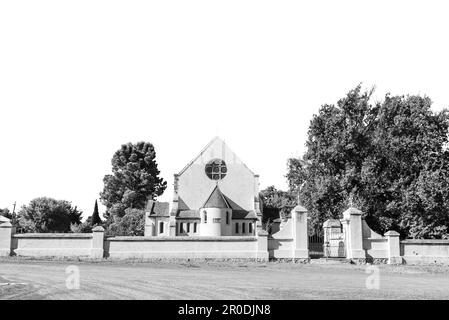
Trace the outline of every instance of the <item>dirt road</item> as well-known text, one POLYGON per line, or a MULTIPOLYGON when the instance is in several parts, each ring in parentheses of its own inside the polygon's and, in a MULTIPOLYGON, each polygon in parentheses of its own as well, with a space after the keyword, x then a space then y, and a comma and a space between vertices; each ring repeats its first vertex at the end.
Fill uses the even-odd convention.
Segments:
POLYGON ((271 263, 233 263, 203 262, 169 263, 155 262, 147 263, 113 262, 109 261, 99 262, 57 261, 51 262, 0 259, 0 299, 449 299, 449 267, 378 266, 380 269, 366 269, 368 267, 347 264, 335 265, 271 263), (376 280, 372 277, 375 273, 379 270, 379 286, 376 290, 376 280), (75 277, 79 269, 79 288, 77 289, 75 277))

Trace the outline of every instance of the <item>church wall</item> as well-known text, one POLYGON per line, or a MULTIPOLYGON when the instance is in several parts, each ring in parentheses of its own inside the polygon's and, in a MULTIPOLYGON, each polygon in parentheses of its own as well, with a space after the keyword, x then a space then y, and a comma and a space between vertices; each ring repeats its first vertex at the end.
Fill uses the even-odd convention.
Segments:
POLYGON ((212 208, 205 208, 200 210, 201 220, 201 236, 228 236, 232 235, 232 210, 228 209, 212 208), (207 213, 207 222, 205 216, 207 213), (226 217, 228 215, 228 224, 226 217))
POLYGON ((233 219, 232 222, 232 235, 237 236, 254 236, 256 232, 256 225, 255 221, 251 220, 241 219, 233 219))
POLYGON ((176 222, 176 235, 181 236, 195 236, 200 235, 201 229, 200 225, 201 225, 199 220, 197 219, 178 219, 176 222))
POLYGON ((218 181, 219 188, 223 193, 243 209, 248 210, 254 210, 254 199, 257 192, 256 187, 256 177, 221 140, 215 139, 209 147, 191 164, 178 176, 178 195, 190 209, 200 209, 217 184, 217 181, 209 179, 205 172, 205 166, 210 160, 218 158, 224 160, 228 169, 226 177, 218 181))
POLYGON ((169 235, 169 218, 167 217, 148 217, 146 214, 145 225, 145 230, 144 232, 145 236, 169 235))

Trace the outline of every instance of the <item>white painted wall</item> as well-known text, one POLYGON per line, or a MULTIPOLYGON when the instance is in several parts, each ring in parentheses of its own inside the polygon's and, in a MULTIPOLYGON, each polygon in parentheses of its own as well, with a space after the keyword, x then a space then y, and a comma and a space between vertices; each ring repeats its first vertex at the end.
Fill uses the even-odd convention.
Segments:
POLYGON ((205 237, 177 236, 175 237, 117 237, 107 239, 107 245, 109 249, 109 257, 114 258, 194 258, 221 258, 225 259, 242 258, 259 258, 258 245, 258 238, 254 237, 234 237, 230 236, 212 237, 205 237))
POLYGON ((228 147, 220 138, 216 138, 211 143, 203 152, 200 156, 193 161, 179 176, 178 181, 178 194, 190 209, 195 210, 200 209, 218 183, 214 180, 209 179, 205 172, 205 166, 210 160, 218 158, 224 160, 228 169, 226 177, 219 181, 218 185, 223 194, 229 198, 242 208, 249 211, 255 209, 255 196, 258 196, 258 190, 255 189, 258 187, 258 182, 254 174, 228 147))
POLYGON ((400 241, 400 253, 404 260, 408 264, 433 263, 449 263, 449 240, 429 240, 412 239, 408 240, 400 241))
POLYGON ((72 257, 87 257, 91 255, 93 237, 91 233, 84 234, 17 234, 12 237, 12 249, 15 255, 20 256, 25 256, 42 257, 49 256, 72 257))

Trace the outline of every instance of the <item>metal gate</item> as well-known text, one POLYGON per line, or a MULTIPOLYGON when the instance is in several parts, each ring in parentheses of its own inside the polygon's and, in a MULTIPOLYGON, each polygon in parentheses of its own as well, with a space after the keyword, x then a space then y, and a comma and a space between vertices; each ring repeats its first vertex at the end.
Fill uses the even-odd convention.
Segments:
POLYGON ((324 232, 324 256, 330 258, 342 258, 346 257, 345 235, 342 229, 342 226, 339 220, 335 219, 330 219, 325 222, 323 226, 324 232))
POLYGON ((324 238, 322 235, 322 231, 321 234, 315 234, 311 236, 309 236, 308 243, 309 254, 310 258, 319 258, 323 257, 324 253, 323 246, 324 242, 324 238))

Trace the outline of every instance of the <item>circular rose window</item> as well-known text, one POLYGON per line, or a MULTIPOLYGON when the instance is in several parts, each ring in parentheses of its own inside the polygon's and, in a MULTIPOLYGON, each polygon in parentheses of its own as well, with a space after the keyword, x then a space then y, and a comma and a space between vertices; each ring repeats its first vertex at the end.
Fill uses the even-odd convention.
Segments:
POLYGON ((224 161, 219 159, 215 159, 206 164, 205 169, 206 174, 210 179, 215 180, 219 180, 223 179, 226 175, 227 171, 227 169, 226 165, 224 161))

